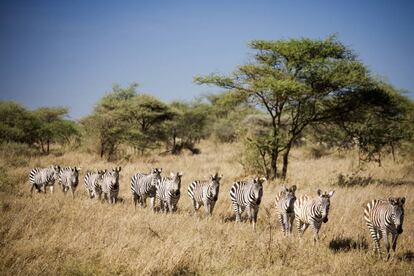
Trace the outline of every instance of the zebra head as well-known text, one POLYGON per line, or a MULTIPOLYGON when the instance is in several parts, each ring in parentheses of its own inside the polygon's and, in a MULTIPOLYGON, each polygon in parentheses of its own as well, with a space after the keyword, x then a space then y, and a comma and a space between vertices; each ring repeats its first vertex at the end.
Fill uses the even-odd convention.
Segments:
POLYGON ((71 183, 78 185, 76 184, 78 184, 79 174, 79 173, 81 169, 80 167, 78 168, 79 167, 75 167, 71 168, 71 175, 70 179, 71 183))
POLYGON ((322 221, 325 223, 329 222, 328 221, 328 216, 330 205, 330 198, 333 196, 334 192, 335 191, 331 191, 328 193, 326 192, 322 193, 322 192, 319 188, 317 191, 318 197, 319 195, 318 210, 322 217, 322 221))
POLYGON ((405 197, 399 198, 394 198, 390 197, 388 200, 392 207, 392 212, 391 216, 395 225, 398 234, 400 234, 403 232, 402 225, 403 227, 404 212, 404 208, 403 208, 405 201, 405 197))
POLYGON ((211 175, 210 178, 210 185, 209 183, 210 189, 210 194, 211 198, 215 201, 217 201, 219 192, 220 181, 223 176, 224 175, 218 175, 217 171, 215 174, 216 175, 211 175))
POLYGON ((114 168, 110 171, 105 173, 105 175, 112 185, 118 185, 119 183, 119 172, 120 172, 122 168, 121 167, 118 167, 114 168))
POLYGON ((156 168, 152 169, 151 174, 152 176, 152 180, 151 184, 154 188, 161 180, 161 176, 162 168, 156 168))
POLYGON ((58 179, 61 172, 61 167, 58 165, 52 165, 51 168, 53 172, 53 177, 54 179, 58 179))
POLYGON ((174 195, 178 195, 180 194, 181 178, 183 174, 182 172, 172 173, 171 171, 170 177, 171 181, 169 182, 171 183, 170 190, 174 195))
POLYGON ((285 199, 286 205, 286 210, 288 213, 292 213, 294 210, 294 204, 296 200, 295 192, 297 188, 296 185, 294 185, 289 188, 285 187, 284 186, 282 192, 285 199))
POLYGON ((258 206, 260 204, 263 193, 263 184, 266 180, 266 178, 264 177, 257 177, 253 179, 253 184, 252 188, 251 193, 253 193, 255 199, 258 206))

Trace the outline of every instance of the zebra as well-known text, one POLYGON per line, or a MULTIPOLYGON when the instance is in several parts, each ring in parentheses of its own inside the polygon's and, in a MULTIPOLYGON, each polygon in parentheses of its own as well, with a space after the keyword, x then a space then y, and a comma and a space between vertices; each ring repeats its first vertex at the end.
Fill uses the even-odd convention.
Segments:
POLYGON ((295 215, 294 214, 294 204, 296 200, 295 192, 297 188, 295 184, 291 188, 283 187, 281 191, 276 195, 275 200, 275 205, 278 218, 282 228, 282 232, 286 235, 292 232, 292 226, 295 215))
POLYGON ((105 170, 91 171, 87 171, 84 178, 85 186, 86 189, 90 198, 97 198, 97 199, 101 197, 102 190, 101 188, 100 181, 99 181, 102 177, 107 171, 106 168, 105 170))
POLYGON ((321 226, 322 222, 327 224, 328 220, 328 216, 330 205, 330 199, 333 195, 335 191, 326 192, 322 193, 320 189, 317 190, 317 197, 311 198, 305 194, 297 199, 294 204, 294 210, 297 226, 298 231, 301 238, 308 227, 310 225, 314 232, 314 243, 319 240, 319 233, 321 226))
POLYGON ((58 179, 61 167, 57 165, 51 165, 50 167, 44 168, 33 168, 29 174, 29 183, 31 186, 31 191, 30 189, 31 194, 33 193, 33 189, 36 188, 38 192, 41 192, 42 185, 44 189, 44 193, 46 193, 46 187, 49 186, 50 188, 51 193, 53 193, 53 189, 55 181, 58 179))
POLYGON ((216 202, 218 198, 220 183, 220 181, 223 175, 219 175, 216 172, 215 175, 211 175, 209 180, 205 181, 196 180, 192 182, 188 188, 188 194, 191 199, 193 203, 194 209, 196 211, 204 204, 207 215, 211 216, 216 202))
POLYGON ((70 189, 72 194, 72 198, 74 198, 74 193, 78 185, 79 181, 79 173, 81 169, 81 168, 76 167, 72 168, 70 167, 66 167, 68 168, 62 168, 60 171, 59 178, 59 182, 61 186, 62 190, 65 194, 70 189))
POLYGON ((364 210, 364 218, 365 220, 374 242, 374 252, 377 252, 379 257, 381 255, 380 250, 380 241, 383 236, 384 239, 387 259, 389 259, 390 244, 389 243, 388 236, 391 232, 392 238, 392 249, 395 255, 397 241, 398 237, 403 231, 404 209, 405 197, 395 198, 390 197, 388 200, 373 200, 369 203, 367 205, 364 210))
POLYGON ((179 172, 175 173, 171 173, 169 177, 163 177, 156 187, 156 195, 160 202, 160 207, 162 212, 172 212, 176 211, 178 202, 180 198, 180 194, 181 180, 183 173, 179 172))
POLYGON ((230 190, 230 196, 232 203, 234 211, 236 214, 236 222, 241 222, 241 215, 246 207, 250 221, 253 225, 253 229, 256 229, 257 216, 259 208, 263 194, 263 184, 267 179, 263 177, 257 177, 253 179, 248 181, 238 181, 234 183, 230 190))
POLYGON ((104 199, 107 199, 109 204, 114 204, 116 203, 119 192, 119 172, 121 171, 121 167, 118 167, 114 168, 110 171, 108 171, 102 175, 102 176, 99 180, 99 182, 101 186, 102 192, 104 195, 104 199))
POLYGON ((151 210, 155 209, 154 208, 154 204, 156 193, 156 186, 159 181, 161 181, 161 176, 162 168, 153 168, 149 174, 139 173, 135 174, 131 179, 131 190, 133 198, 135 209, 138 202, 139 202, 141 207, 146 207, 146 198, 149 197, 151 202, 151 210))

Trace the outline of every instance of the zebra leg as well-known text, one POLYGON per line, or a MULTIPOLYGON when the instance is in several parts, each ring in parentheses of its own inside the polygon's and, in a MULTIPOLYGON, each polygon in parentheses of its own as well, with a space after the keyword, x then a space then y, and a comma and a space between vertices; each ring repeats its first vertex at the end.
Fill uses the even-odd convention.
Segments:
POLYGON ((288 234, 289 230, 289 218, 287 213, 286 213, 282 215, 281 216, 282 228, 283 228, 282 230, 285 236, 288 234))
POLYGON ((150 198, 150 207, 153 212, 154 210, 155 201, 155 197, 156 196, 150 198))
POLYGON ((392 237, 392 249, 394 253, 395 256, 396 250, 397 240, 399 235, 397 234, 393 234, 392 237))
POLYGON ((256 230, 257 217, 259 208, 257 205, 255 208, 251 208, 252 216, 253 225, 253 229, 256 230))
POLYGON ((71 185, 71 189, 72 199, 74 199, 74 189, 71 185))
POLYGON ((296 217, 297 230, 300 237, 303 235, 302 230, 302 222, 299 217, 296 217))
POLYGON ((32 196, 34 188, 35 188, 35 186, 33 183, 30 190, 31 197, 32 196))
POLYGON ((240 208, 237 203, 233 203, 233 208, 236 214, 236 222, 241 222, 241 219, 240 208))
POLYGON ((384 240, 386 251, 386 259, 388 260, 390 256, 390 252, 389 254, 390 248, 390 243, 389 243, 387 230, 383 230, 382 233, 384 240))
POLYGON ((321 225, 315 222, 312 223, 312 227, 314 234, 314 244, 319 241, 319 233, 320 227, 321 225))
POLYGON ((304 234, 304 232, 305 232, 309 225, 310 224, 304 223, 303 224, 300 231, 301 233, 301 238, 304 234))
POLYGON ((285 228, 283 220, 283 216, 282 214, 278 214, 277 216, 280 224, 281 225, 281 229, 284 234, 285 232, 285 228))
POLYGON ((292 232, 294 218, 294 215, 292 214, 290 214, 288 220, 289 225, 288 228, 290 235, 292 232))
POLYGON ((54 190, 54 185, 52 185, 51 184, 50 189, 51 194, 53 194, 54 190))

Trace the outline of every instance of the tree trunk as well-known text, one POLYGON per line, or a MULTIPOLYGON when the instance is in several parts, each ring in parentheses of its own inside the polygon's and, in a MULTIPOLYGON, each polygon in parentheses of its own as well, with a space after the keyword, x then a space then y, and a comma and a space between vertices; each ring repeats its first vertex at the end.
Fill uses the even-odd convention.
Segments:
POLYGON ((293 143, 293 141, 290 141, 287 145, 286 150, 283 156, 283 162, 282 173, 281 177, 284 181, 286 179, 288 166, 289 156, 290 150, 293 143))
POLYGON ((104 154, 104 143, 101 141, 100 155, 101 159, 103 158, 104 154))
POLYGON ((49 154, 50 144, 50 139, 47 139, 47 154, 49 154))
POLYGON ((40 140, 41 147, 42 153, 45 153, 46 152, 44 146, 43 140, 40 140))
POLYGON ((272 149, 271 156, 271 163, 270 174, 270 178, 273 179, 277 178, 277 168, 278 150, 276 149, 272 149))

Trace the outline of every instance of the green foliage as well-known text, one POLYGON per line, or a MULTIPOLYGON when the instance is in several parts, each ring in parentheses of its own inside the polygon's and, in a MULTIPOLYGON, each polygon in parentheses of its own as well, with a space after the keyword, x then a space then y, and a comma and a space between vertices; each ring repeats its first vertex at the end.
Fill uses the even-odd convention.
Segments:
MULTIPOLYGON (((271 122, 269 127, 270 139, 270 148, 266 147, 270 160, 270 174, 273 179, 278 175, 278 163, 279 157, 283 156, 282 178, 286 178, 290 149, 303 134, 303 131, 311 125, 318 126, 335 122, 346 122, 353 119, 347 114, 358 113, 360 105, 350 104, 361 100, 361 96, 366 101, 366 92, 370 91, 372 99, 381 99, 385 87, 378 87, 377 82, 373 80, 365 66, 361 63, 350 49, 337 40, 336 36, 331 36, 323 40, 301 39, 294 39, 270 41, 258 40, 250 42, 250 47, 255 51, 254 62, 240 66, 229 76, 217 74, 195 77, 195 82, 199 84, 210 84, 227 89, 237 94, 239 99, 243 99, 255 105, 261 110, 268 114, 271 122)), ((381 106, 381 102, 371 102, 370 106, 375 110, 377 105, 381 106)), ((374 131, 370 137, 374 138, 381 131, 374 131)), ((396 118, 397 125, 402 127, 401 120, 396 118)), ((361 128, 365 128, 366 120, 361 124, 361 128)))
POLYGON ((11 102, 0 102, 0 142, 14 142, 25 143, 31 145, 35 143, 39 134, 39 130, 40 124, 39 120, 23 107, 17 103, 11 102))
POLYGON ((152 96, 143 94, 136 94, 137 83, 132 83, 128 88, 122 88, 118 85, 114 85, 112 92, 108 93, 98 102, 92 115, 81 120, 88 135, 93 136, 99 141, 100 153, 102 158, 105 154, 108 159, 116 158, 118 146, 122 143, 128 144, 136 149, 143 155, 147 150, 158 148, 161 142, 164 138, 164 133, 160 126, 165 122, 172 119, 174 114, 167 105, 152 96))
POLYGON ((34 110, 33 114, 41 124, 38 130, 38 134, 37 141, 41 146, 42 151, 49 154, 50 148, 50 143, 56 143, 63 144, 68 143, 70 138, 76 136, 80 135, 75 123, 71 121, 64 119, 68 112, 68 108, 56 107, 44 107, 34 110))

